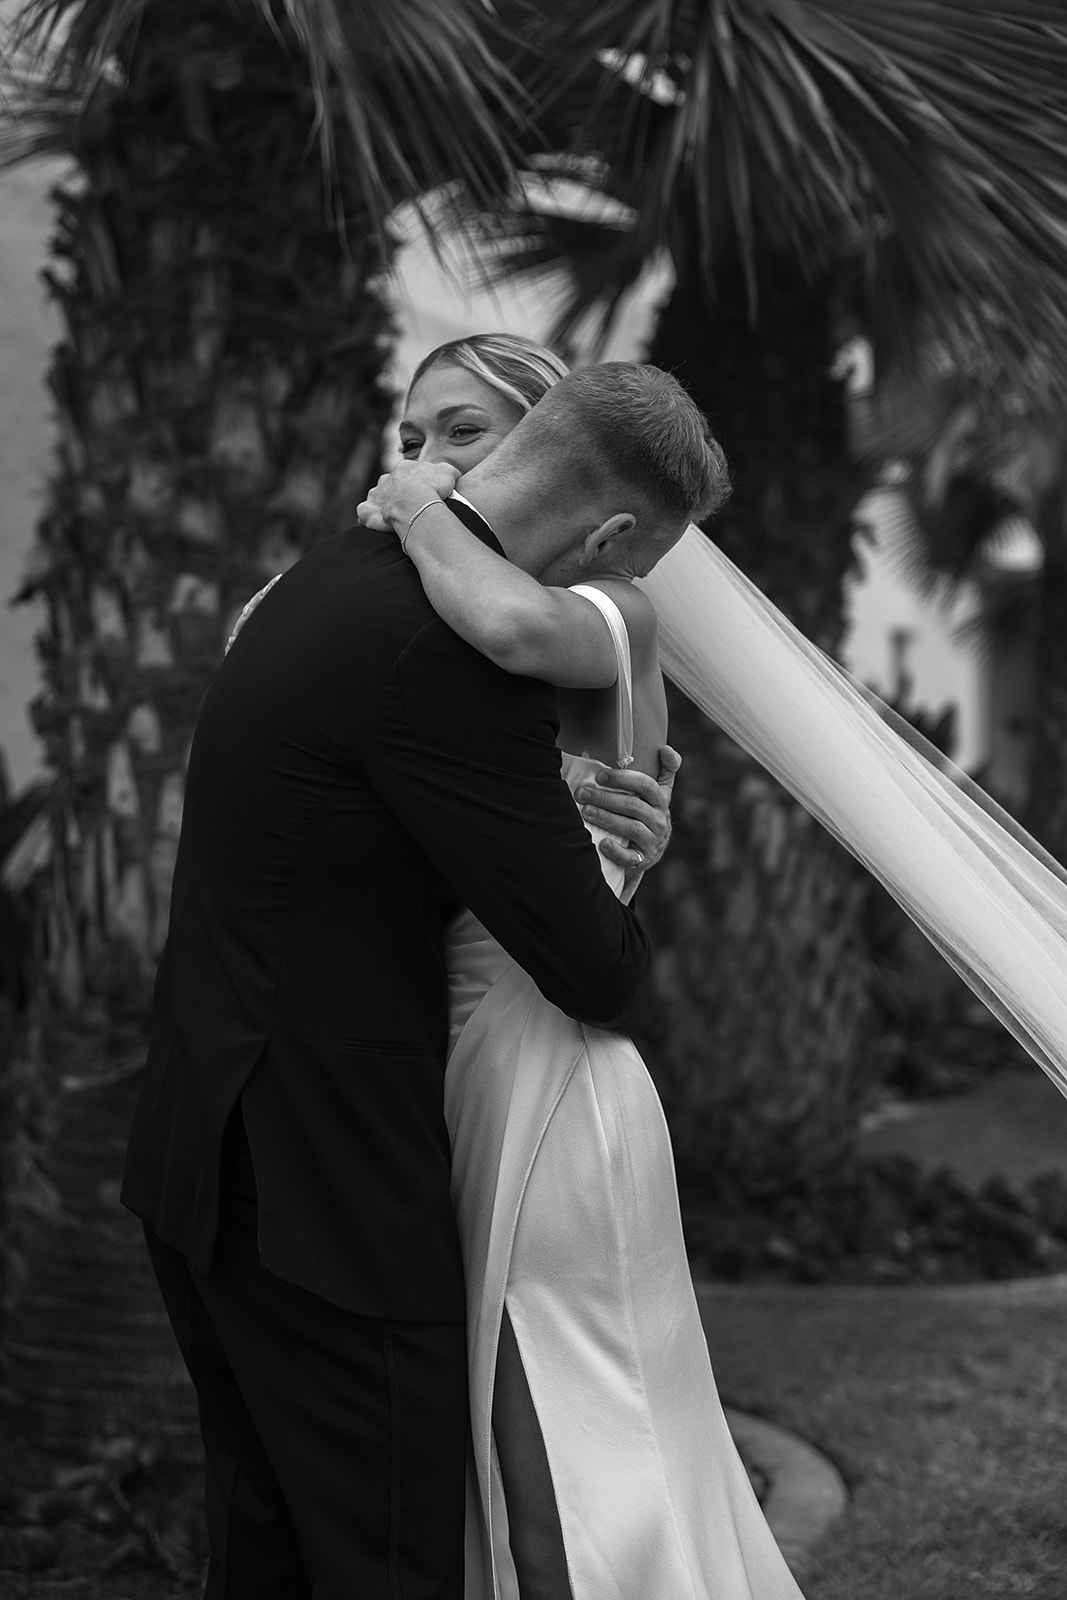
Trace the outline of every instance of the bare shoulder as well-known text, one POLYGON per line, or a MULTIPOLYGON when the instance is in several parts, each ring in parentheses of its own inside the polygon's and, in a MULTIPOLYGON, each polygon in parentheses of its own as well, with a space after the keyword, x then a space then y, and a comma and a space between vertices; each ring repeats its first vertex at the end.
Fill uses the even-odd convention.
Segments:
POLYGON ((634 666, 654 663, 658 658, 658 626, 656 613, 650 598, 635 585, 622 578, 604 578, 598 577, 590 583, 610 597, 619 609, 626 626, 634 666))

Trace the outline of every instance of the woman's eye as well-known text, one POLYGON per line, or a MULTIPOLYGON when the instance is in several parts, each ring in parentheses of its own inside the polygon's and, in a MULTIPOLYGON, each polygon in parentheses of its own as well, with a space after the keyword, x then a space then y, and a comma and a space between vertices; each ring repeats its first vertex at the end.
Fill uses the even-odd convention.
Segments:
POLYGON ((482 430, 480 426, 473 424, 456 424, 451 431, 452 437, 463 442, 468 441, 480 433, 482 430))
POLYGON ((417 454, 421 448, 421 441, 411 438, 400 441, 400 453, 402 457, 409 458, 417 454))

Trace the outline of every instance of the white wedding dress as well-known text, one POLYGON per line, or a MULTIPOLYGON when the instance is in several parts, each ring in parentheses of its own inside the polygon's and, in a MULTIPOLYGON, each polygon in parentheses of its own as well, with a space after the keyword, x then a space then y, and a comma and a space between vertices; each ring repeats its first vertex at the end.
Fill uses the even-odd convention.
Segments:
MULTIPOLYGON (((556 1009, 469 913, 461 913, 449 930, 451 1045, 444 1102, 453 1148, 453 1189, 466 1269, 473 1458, 468 1488, 466 1600, 513 1600, 518 1591, 508 1543, 506 1507, 492 1439, 492 1395, 503 1306, 507 1305, 546 1448, 562 1529, 574 1600, 803 1600, 771 1534, 726 1425, 713 1376, 683 1242, 672 1152, 660 1100, 642 1060, 629 1039, 579 1024, 556 1009)), ((619 760, 626 766, 633 750, 629 652, 621 613, 602 591, 581 586, 611 625, 619 662, 619 760)), ((603 764, 587 756, 563 755, 563 774, 573 792, 603 764)), ((609 885, 621 894, 623 870, 600 858, 609 885)))

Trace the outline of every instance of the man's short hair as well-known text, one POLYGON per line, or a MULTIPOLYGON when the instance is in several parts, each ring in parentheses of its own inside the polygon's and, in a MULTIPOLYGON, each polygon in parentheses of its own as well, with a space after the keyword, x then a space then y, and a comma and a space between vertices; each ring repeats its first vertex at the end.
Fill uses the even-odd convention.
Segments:
POLYGON ((513 436, 524 452, 552 461, 562 485, 617 487, 637 492, 655 523, 678 529, 709 516, 726 500, 730 490, 727 463, 707 421, 678 380, 657 366, 632 362, 609 362, 570 372, 552 387, 523 420, 513 436))

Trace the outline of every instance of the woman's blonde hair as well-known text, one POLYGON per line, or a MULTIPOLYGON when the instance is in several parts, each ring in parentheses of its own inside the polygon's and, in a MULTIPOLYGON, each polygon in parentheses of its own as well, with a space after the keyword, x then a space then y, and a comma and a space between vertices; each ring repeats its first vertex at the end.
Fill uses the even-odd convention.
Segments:
POLYGON ((468 371, 516 405, 525 415, 569 370, 562 359, 551 350, 521 335, 505 333, 486 333, 472 335, 445 343, 430 352, 417 366, 407 390, 407 400, 422 376, 438 366, 451 365, 468 371))

